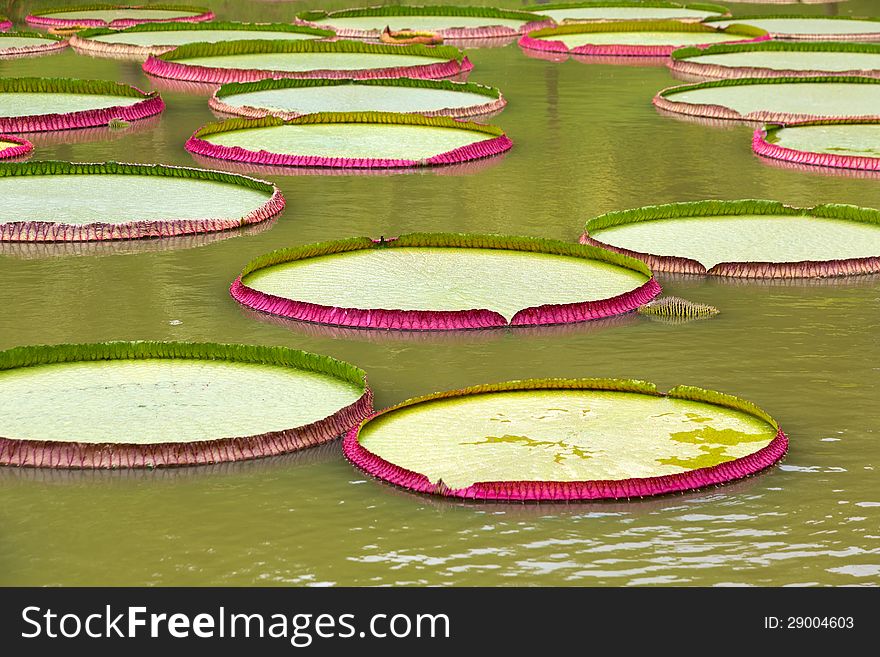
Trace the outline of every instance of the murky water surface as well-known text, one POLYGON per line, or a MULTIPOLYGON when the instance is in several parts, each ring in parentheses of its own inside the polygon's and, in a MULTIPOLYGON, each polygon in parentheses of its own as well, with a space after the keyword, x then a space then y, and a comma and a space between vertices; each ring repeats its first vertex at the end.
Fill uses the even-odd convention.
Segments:
MULTIPOLYGON (((752 479, 704 492, 647 500, 555 506, 454 503, 414 496, 367 479, 343 460, 338 444, 282 458, 198 470, 135 472, 0 470, 0 584, 219 584, 645 585, 650 584, 880 584, 880 411, 880 278, 778 285, 660 277, 667 292, 720 307, 720 317, 672 326, 635 316, 565 328, 434 336, 378 336, 274 320, 245 311, 227 295, 228 284, 251 257, 281 247, 357 235, 385 236, 414 231, 502 232, 576 240, 589 216, 633 206, 708 198, 771 198, 795 204, 838 202, 880 207, 878 179, 800 171, 768 164, 751 154, 748 126, 711 127, 660 116, 649 102, 655 91, 674 82, 665 68, 555 63, 529 58, 514 46, 468 51, 475 68, 470 80, 500 86, 511 103, 496 120, 516 143, 506 156, 471 167, 390 175, 269 175, 287 194, 287 210, 269 229, 216 239, 93 248, 1 248, 0 345, 119 339, 220 340, 284 345, 331 354, 367 369, 379 407, 434 390, 532 376, 643 377, 667 388, 685 382, 753 399, 778 419, 793 441, 785 464, 752 479)), ((167 110, 160 120, 122 134, 101 131, 37 139, 36 158, 100 161, 112 159, 194 165, 183 144, 192 131, 213 118, 202 96, 166 91, 167 110)), ((0 74, 109 78, 150 88, 137 63, 85 58, 68 52, 50 57, 0 62, 0 74)), ((278 20, 317 4, 342 8, 346 2, 249 3, 227 0, 208 3, 222 19, 278 20)), ((855 0, 840 5, 786 6, 786 12, 871 14, 874 0, 855 0)), ((16 2, 13 17, 20 22, 26 10, 58 2, 16 2)), ((738 13, 773 12, 773 6, 735 4, 738 13)))

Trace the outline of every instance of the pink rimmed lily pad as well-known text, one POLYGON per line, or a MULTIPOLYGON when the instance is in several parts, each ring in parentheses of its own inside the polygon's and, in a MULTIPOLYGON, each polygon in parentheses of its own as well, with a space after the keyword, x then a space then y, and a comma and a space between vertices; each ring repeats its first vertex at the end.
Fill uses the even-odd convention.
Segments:
POLYGON ((880 172, 880 120, 860 120, 845 119, 841 120, 809 121, 767 126, 754 132, 752 145, 754 152, 763 157, 790 162, 799 165, 880 172))
POLYGON ((753 279, 829 278, 880 273, 880 211, 848 205, 821 205, 809 208, 798 208, 774 201, 749 200, 729 201, 712 200, 651 206, 605 214, 587 221, 581 242, 641 259, 656 271, 753 279))
POLYGON ((726 28, 714 28, 698 23, 686 23, 678 21, 619 21, 606 22, 576 23, 533 31, 519 39, 520 48, 562 55, 607 56, 614 57, 667 57, 675 50, 684 46, 692 45, 702 48, 712 44, 754 42, 770 39, 765 31, 747 26, 736 25, 726 28))
POLYGON ((560 324, 599 319, 629 312, 656 296, 661 290, 648 268, 642 262, 604 250, 552 240, 492 235, 454 234, 411 234, 388 240, 356 238, 275 251, 250 262, 229 289, 233 298, 249 308, 292 319, 339 326, 368 329, 421 330, 452 330, 560 324))
POLYGON ((473 66, 460 50, 448 46, 394 45, 353 41, 322 41, 318 40, 276 41, 251 40, 208 44, 193 44, 181 46, 165 54, 149 57, 143 65, 144 71, 153 76, 192 82, 219 84, 254 81, 270 78, 328 78, 361 79, 406 77, 435 79, 456 77, 471 70, 473 66))
POLYGON ((67 468, 149 468, 200 465, 281 455, 334 440, 372 411, 372 396, 363 371, 341 360, 286 348, 204 343, 141 342, 112 342, 108 343, 21 347, 0 352, 0 393, 5 401, 0 410, 0 466, 67 468))
POLYGON ((346 9, 331 11, 315 10, 302 13, 296 18, 298 22, 310 26, 334 30, 341 38, 379 39, 384 29, 389 26, 394 31, 413 30, 435 34, 442 39, 467 40, 504 39, 523 34, 531 30, 552 25, 552 20, 538 14, 520 10, 467 6, 442 6, 393 5, 346 9))
POLYGON ((354 465, 374 477, 415 492, 454 498, 503 501, 569 501, 642 497, 703 488, 752 475, 776 463, 785 455, 789 441, 776 422, 754 404, 730 395, 683 385, 661 394, 651 382, 613 379, 540 379, 477 386, 411 399, 372 415, 347 433, 343 445, 345 455, 354 465))
POLYGON ((207 8, 168 4, 132 5, 98 4, 80 6, 51 8, 30 14, 25 18, 28 24, 43 28, 92 27, 111 27, 119 29, 145 23, 168 22, 193 22, 210 21, 215 17, 207 8))
POLYGON ((687 3, 658 0, 591 0, 587 2, 569 2, 530 5, 524 9, 550 18, 556 23, 628 21, 639 20, 673 20, 685 22, 698 22, 730 15, 728 9, 720 5, 708 3, 687 3))
POLYGON ((38 56, 58 52, 69 46, 67 40, 52 35, 34 32, 0 32, 0 59, 14 59, 24 57, 38 56))
POLYGON ((4 199, 0 212, 0 242, 28 242, 97 241, 168 237, 226 230, 264 221, 280 213, 284 206, 284 199, 279 189, 271 183, 230 173, 170 166, 115 163, 80 163, 42 161, 19 164, 8 164, 0 168, 0 194, 4 199))
POLYGON ((285 120, 272 116, 259 119, 232 119, 206 125, 195 132, 186 143, 186 149, 196 155, 224 160, 269 166, 352 169, 402 169, 456 164, 497 155, 510 149, 513 143, 500 128, 439 116, 432 117, 394 112, 322 112, 285 120))
POLYGON ((21 137, 13 135, 6 135, 0 134, 0 160, 19 158, 32 152, 34 147, 30 141, 21 137))
POLYGON ((156 92, 145 92, 126 84, 100 80, 54 79, 46 78, 0 78, 0 132, 23 133, 78 129, 106 126, 114 120, 135 121, 156 115, 163 111, 164 103, 156 92))
POLYGON ((841 76, 880 77, 880 44, 837 42, 802 42, 770 40, 756 43, 718 44, 703 48, 682 48, 672 53, 667 65, 676 75, 705 79, 841 76))

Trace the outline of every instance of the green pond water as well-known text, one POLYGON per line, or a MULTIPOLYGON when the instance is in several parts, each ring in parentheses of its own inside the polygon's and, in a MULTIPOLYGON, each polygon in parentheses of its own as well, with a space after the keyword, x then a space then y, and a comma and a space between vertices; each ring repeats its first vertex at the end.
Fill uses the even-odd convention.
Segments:
POLYGON ((407 159, 420 160, 480 141, 491 139, 493 135, 465 129, 424 126, 373 124, 334 123, 320 124, 285 125, 237 130, 207 135, 203 139, 212 143, 227 146, 236 146, 255 151, 264 150, 275 153, 330 157, 407 159))
POLYGON ((10 438, 94 443, 111 442, 135 443, 184 442, 253 435, 297 427, 320 420, 355 402, 363 392, 356 386, 327 375, 284 367, 247 363, 154 359, 55 364, 0 371, 4 402, 0 415, 0 435, 10 438))
POLYGON ((558 390, 496 393, 432 401, 388 413, 367 424, 358 436, 362 446, 393 464, 426 475, 433 484, 441 480, 451 488, 463 488, 479 481, 557 481, 616 480, 676 474, 700 467, 708 467, 751 454, 767 446, 777 431, 764 421, 745 413, 703 403, 616 392, 558 390))
POLYGON ((434 31, 458 27, 474 28, 490 26, 503 26, 518 30, 525 22, 521 20, 489 17, 466 16, 396 16, 331 17, 313 22, 322 27, 346 29, 375 30, 382 31, 387 25, 393 30, 411 29, 421 31, 434 31))
POLYGON ((880 157, 880 124, 863 124, 861 125, 825 125, 783 129, 773 133, 772 141, 781 146, 792 149, 833 154, 866 157, 880 157))
MULTIPOLYGON (((659 115, 649 100, 658 89, 676 83, 667 69, 534 60, 513 46, 470 50, 475 67, 471 80, 500 87, 512 102, 494 121, 508 131, 516 146, 486 169, 432 169, 377 176, 272 175, 287 196, 288 207, 272 228, 187 249, 176 241, 163 250, 152 242, 140 251, 104 249, 93 256, 0 258, 0 348, 26 344, 129 339, 204 340, 286 346, 325 353, 365 368, 380 407, 439 390, 528 377, 631 377, 654 381, 662 390, 684 383, 739 395, 769 411, 792 438, 786 462, 746 481, 694 493, 631 502, 555 505, 473 504, 412 496, 368 478, 345 462, 338 445, 283 458, 210 468, 129 473, 0 470, 0 580, 3 584, 530 585, 863 585, 880 583, 880 436, 876 409, 880 390, 880 281, 873 279, 764 284, 659 275, 666 292, 722 309, 717 318, 669 326, 637 315, 565 328, 396 337, 355 331, 341 334, 313 325, 281 323, 247 311, 228 296, 228 286, 248 260, 274 249, 359 235, 390 236, 413 231, 484 231, 577 240, 587 217, 642 205, 703 199, 770 198, 801 206, 834 202, 880 207, 877 179, 774 167, 751 152, 752 126, 710 127, 659 115)), ((101 161, 116 158, 194 165, 183 144, 196 128, 214 119, 204 96, 165 92, 168 107, 154 127, 95 142, 45 144, 35 157, 101 161)), ((0 74, 102 77, 150 87, 137 62, 86 58, 67 51, 55 56, 0 62, 0 74)), ((222 20, 288 20, 293 11, 320 3, 248 3, 206 0, 222 20)), ((850 0, 836 11, 868 16, 876 9, 873 0, 850 0)), ((779 13, 779 6, 730 5, 745 13, 779 13)), ((789 6, 785 10, 820 15, 828 6, 789 6)), ((342 8, 351 1, 327 0, 321 7, 342 8)), ((47 8, 56 0, 16 8, 47 8)))
POLYGON ((744 23, 764 29, 773 34, 783 35, 798 34, 833 35, 854 35, 880 32, 880 22, 872 21, 837 19, 824 19, 820 17, 807 18, 764 18, 756 19, 752 18, 740 21, 727 21, 723 23, 712 23, 724 25, 737 22, 744 23))
POLYGON ((143 101, 144 97, 132 97, 96 94, 56 93, 36 92, 0 92, 0 117, 38 115, 56 113, 64 113, 133 105, 143 101))
POLYGON ((244 106, 263 108, 283 112, 307 113, 333 111, 372 111, 427 112, 453 108, 466 108, 493 102, 493 97, 465 91, 410 87, 347 84, 339 85, 275 89, 228 95, 221 98, 225 103, 239 107, 244 106))
POLYGON ((497 311, 509 320, 520 310, 549 303, 569 303, 610 298, 634 289, 646 282, 647 277, 640 273, 601 261, 554 255, 480 249, 422 248, 358 251, 302 260, 259 270, 248 276, 244 282, 255 289, 278 296, 325 305, 353 308, 396 308, 406 310, 456 310, 487 309, 497 311))
POLYGON ((669 7, 619 7, 608 6, 604 7, 578 7, 562 9, 534 10, 542 15, 551 17, 559 23, 567 19, 578 20, 658 20, 703 19, 718 16, 717 13, 693 9, 669 7))
POLYGON ((175 59, 176 63, 207 67, 280 71, 344 70, 386 68, 441 63, 448 60, 438 58, 387 53, 371 53, 325 52, 319 53, 303 52, 301 53, 262 53, 256 54, 212 56, 175 59))
POLYGON ((770 69, 832 71, 830 72, 849 71, 875 71, 880 69, 880 50, 875 53, 839 52, 779 51, 749 51, 711 55, 704 55, 690 58, 686 61, 704 64, 713 64, 726 67, 750 67, 770 69))
POLYGON ((692 258, 709 268, 721 262, 792 262, 808 260, 824 260, 869 257, 880 254, 880 225, 860 222, 796 216, 780 216, 742 215, 734 217, 699 217, 638 222, 596 231, 592 235, 603 242, 639 252, 692 258))
POLYGON ((295 40, 320 38, 319 36, 305 33, 258 30, 223 30, 195 29, 193 30, 159 30, 151 32, 134 32, 100 35, 88 38, 88 40, 109 43, 134 45, 148 47, 153 46, 178 45, 201 42, 212 43, 237 40, 295 40))
POLYGON ((10 176, 0 178, 0 223, 28 220, 51 221, 75 224, 98 222, 116 223, 138 220, 221 218, 236 218, 245 216, 270 199, 270 193, 243 186, 213 181, 166 177, 165 176, 111 175, 54 175, 10 176))
POLYGON ((698 104, 715 104, 730 108, 744 115, 760 111, 807 114, 821 116, 861 116, 876 115, 880 106, 880 84, 816 83, 770 83, 744 84, 691 90, 667 95, 668 99, 675 102, 698 104))
POLYGON ((593 32, 581 34, 565 34, 540 37, 549 40, 562 41, 569 49, 588 44, 595 45, 632 45, 655 46, 682 46, 735 41, 744 37, 722 33, 706 32, 646 31, 627 31, 625 32, 593 32))
MULTIPOLYGON (((189 11, 165 10, 130 8, 121 8, 119 9, 97 9, 77 11, 61 11, 41 15, 46 18, 57 18, 71 20, 80 20, 87 19, 102 20, 108 22, 121 19, 167 20, 195 15, 199 12, 189 11)), ((63 2, 53 5, 58 6, 63 2)))

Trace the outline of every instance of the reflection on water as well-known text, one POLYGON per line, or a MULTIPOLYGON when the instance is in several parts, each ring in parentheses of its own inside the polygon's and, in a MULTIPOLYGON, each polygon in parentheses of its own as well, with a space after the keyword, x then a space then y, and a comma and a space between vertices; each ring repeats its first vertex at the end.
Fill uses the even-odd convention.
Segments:
MULTIPOLYGON (((878 181, 849 175, 822 175, 769 166, 751 153, 751 127, 733 123, 722 129, 659 115, 650 102, 657 90, 676 84, 665 68, 553 62, 529 58, 516 46, 468 50, 475 82, 499 86, 511 103, 496 120, 517 146, 484 168, 442 176, 443 170, 384 176, 262 174, 280 185, 288 204, 270 229, 193 248, 151 250, 124 257, 0 258, 0 349, 22 344, 131 339, 207 340, 282 345, 326 353, 366 369, 379 407, 438 390, 531 377, 622 377, 655 381, 663 390, 683 382, 752 399, 785 426, 792 446, 784 464, 741 482, 690 494, 624 502, 504 505, 443 500, 412 495, 365 477, 336 452, 309 463, 296 458, 209 470, 50 475, 51 483, 34 471, 0 471, 0 584, 279 584, 583 585, 880 584, 880 511, 877 400, 880 396, 880 277, 789 282, 659 276, 666 293, 719 307, 721 314, 709 321, 667 326, 632 314, 616 323, 467 335, 464 340, 376 339, 254 319, 228 296, 228 286, 248 260, 273 249, 355 235, 389 235, 420 231, 496 232, 576 240, 587 218, 613 210, 704 198, 770 198, 801 206, 835 202, 880 208, 878 181)), ((152 161, 193 166, 183 144, 196 128, 213 119, 204 96, 165 90, 166 110, 152 129, 86 143, 57 143, 38 147, 33 159, 152 161)), ((51 57, 0 62, 0 74, 117 79, 144 88, 160 82, 144 77, 137 63, 85 58, 66 52, 51 57)), ((294 10, 317 7, 317 0, 278 4, 204 0, 223 19, 241 19, 245 4, 256 21, 288 20, 294 10)), ((858 15, 877 13, 874 0, 849 0, 839 11, 858 15)), ((827 6, 792 5, 785 12, 823 13, 827 6)), ((778 14, 780 7, 748 5, 742 11, 778 14)), ((322 7, 342 8, 351 0, 325 0, 322 7)))

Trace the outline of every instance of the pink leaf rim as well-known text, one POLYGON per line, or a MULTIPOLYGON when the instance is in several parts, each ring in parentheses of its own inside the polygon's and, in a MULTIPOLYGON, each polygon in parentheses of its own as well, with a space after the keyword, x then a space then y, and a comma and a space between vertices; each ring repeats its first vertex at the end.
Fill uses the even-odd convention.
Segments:
POLYGON ((712 44, 707 47, 687 47, 674 50, 665 64, 675 74, 686 77, 710 80, 743 78, 756 79, 764 78, 833 77, 857 77, 880 78, 880 44, 841 42, 806 42, 767 39, 754 42, 712 44), (751 66, 730 66, 694 61, 694 57, 740 53, 743 52, 820 52, 837 53, 844 52, 878 54, 878 69, 855 69, 838 71, 817 69, 792 69, 751 66))
POLYGON ((157 92, 145 92, 135 87, 117 82, 65 79, 23 78, 7 78, 0 81, 0 93, 34 92, 51 93, 70 93, 118 95, 122 98, 138 97, 142 100, 127 105, 62 113, 27 115, 0 117, 0 133, 25 133, 66 130, 107 126, 113 118, 128 121, 136 121, 159 114, 164 110, 165 104, 157 92))
POLYGON ((16 158, 21 157, 30 153, 34 150, 34 145, 30 141, 19 136, 0 134, 0 141, 12 142, 15 145, 0 149, 0 160, 16 158))
POLYGON ((293 23, 321 29, 333 29, 340 38, 365 39, 380 39, 381 29, 347 27, 333 25, 333 19, 367 16, 374 17, 402 18, 424 16, 447 18, 453 23, 460 17, 485 18, 485 25, 470 27, 457 27, 453 25, 430 31, 446 40, 469 40, 494 39, 515 37, 533 30, 556 25, 553 21, 536 11, 526 11, 508 8, 500 9, 489 7, 461 6, 378 6, 342 9, 330 11, 317 10, 302 12, 295 19, 293 23), (492 23, 498 19, 512 19, 521 21, 517 28, 492 23))
MULTIPOLYGON (((766 31, 748 26, 734 25, 727 28, 714 28, 698 23, 669 20, 647 21, 616 21, 576 23, 533 31, 520 38, 518 44, 522 49, 540 51, 546 53, 611 57, 667 57, 681 46, 673 45, 597 44, 587 44, 570 48, 562 41, 551 38, 558 35, 621 32, 643 32, 647 31, 677 33, 729 34, 732 39, 728 43, 735 44, 764 42, 770 39, 766 31)), ((712 44, 704 44, 697 48, 707 48, 712 44)))
POLYGON ((430 117, 443 116, 454 118, 468 118, 492 114, 502 111, 508 102, 497 88, 466 82, 455 82, 448 80, 436 80, 400 78, 366 80, 315 78, 302 80, 283 78, 262 80, 254 83, 232 83, 221 86, 214 91, 208 102, 210 108, 221 115, 241 117, 251 119, 274 117, 284 120, 291 120, 303 116, 309 112, 286 111, 254 106, 229 104, 222 99, 227 96, 266 90, 315 87, 324 86, 328 87, 349 85, 362 86, 380 86, 390 88, 413 88, 468 92, 484 96, 488 101, 468 106, 445 108, 416 112, 421 115, 430 117))
POLYGON ((58 52, 68 47, 68 40, 33 32, 10 32, 0 31, 0 60, 46 55, 58 52), (45 42, 40 44, 3 48, 3 38, 14 38, 16 37, 24 37, 43 40, 45 42))
POLYGON ((753 404, 733 396, 689 386, 678 386, 666 393, 659 392, 653 384, 641 381, 613 379, 534 379, 476 386, 414 398, 372 414, 347 432, 343 442, 343 453, 352 465, 377 479, 414 492, 458 499, 515 502, 562 502, 646 497, 681 492, 715 486, 753 475, 774 465, 785 456, 789 442, 787 436, 772 418, 753 404), (778 432, 768 445, 752 454, 712 466, 669 475, 615 480, 556 481, 501 481, 477 482, 465 488, 450 489, 441 482, 433 483, 424 475, 396 465, 367 450, 358 440, 360 430, 371 421, 386 414, 435 400, 498 392, 559 389, 570 390, 608 390, 711 403, 748 413, 770 424, 778 432))
POLYGON ((152 76, 190 82, 221 84, 236 82, 253 82, 269 78, 284 78, 303 79, 314 78, 347 79, 408 78, 435 79, 451 78, 470 72, 474 65, 458 49, 447 46, 399 45, 345 41, 302 40, 298 41, 241 41, 212 44, 188 44, 158 56, 151 55, 142 65, 144 72, 152 76), (427 63, 378 68, 350 69, 315 69, 303 71, 290 71, 267 69, 244 69, 202 66, 175 60, 210 56, 214 54, 252 54, 275 53, 331 53, 336 52, 351 53, 401 54, 426 57, 427 63))
MULTIPOLYGON (((850 32, 834 33, 792 33, 768 31, 772 39, 779 41, 823 41, 842 42, 849 41, 860 42, 880 40, 880 19, 874 18, 863 18, 845 15, 818 15, 808 16, 792 14, 771 14, 769 15, 744 15, 736 17, 736 21, 747 24, 750 20, 773 19, 824 20, 853 20, 869 22, 873 21, 877 23, 878 28, 876 32, 854 33, 850 32)), ((724 17, 704 19, 704 23, 711 25, 721 21, 730 22, 724 17)), ((808 4, 808 0, 802 0, 802 4, 808 4)), ((768 4, 774 0, 763 0, 768 4)), ((791 0, 788 0, 787 4, 791 4, 791 0)))
POLYGON ((399 169, 438 166, 456 164, 498 155, 512 148, 512 142, 500 128, 441 116, 430 117, 421 115, 386 112, 323 112, 303 115, 293 119, 285 120, 270 116, 259 119, 234 118, 204 126, 193 133, 185 145, 186 150, 196 155, 222 160, 277 167, 308 167, 354 169, 399 169), (269 152, 264 150, 255 151, 236 146, 224 146, 210 142, 205 137, 220 133, 244 129, 270 128, 287 125, 338 124, 345 123, 439 127, 470 131, 486 136, 479 141, 420 160, 406 159, 354 157, 332 157, 269 152))
POLYGON ((376 241, 369 238, 357 238, 315 244, 272 252, 250 262, 230 286, 230 296, 245 307, 272 315, 313 323, 360 329, 419 331, 448 331, 501 328, 519 326, 543 326, 591 321, 630 312, 659 295, 662 290, 649 269, 640 261, 605 250, 577 244, 537 238, 471 234, 413 233, 388 240, 376 241), (647 277, 646 281, 632 290, 611 298, 567 304, 551 304, 521 309, 508 322, 500 313, 485 309, 443 311, 343 308, 299 301, 258 291, 246 285, 242 279, 257 270, 292 261, 359 250, 396 247, 435 247, 495 249, 554 254, 598 260, 633 270, 647 277))
POLYGON ((0 177, 39 175, 125 175, 166 176, 235 184, 267 192, 271 195, 263 204, 240 218, 221 217, 198 219, 136 220, 118 223, 102 222, 78 224, 44 221, 17 221, 0 223, 0 242, 77 242, 165 238, 223 231, 262 222, 281 213, 285 206, 285 199, 279 188, 270 182, 231 173, 175 166, 136 164, 111 162, 97 163, 77 163, 57 161, 41 161, 17 164, 6 164, 0 171, 0 177))
POLYGON ((0 352, 0 368, 5 369, 33 365, 92 361, 166 358, 259 363, 298 368, 333 376, 361 386, 364 392, 357 400, 325 418, 306 425, 246 436, 225 437, 203 441, 140 444, 123 442, 93 443, 20 439, 0 437, 0 466, 73 469, 159 468, 195 466, 255 459, 284 454, 326 443, 339 437, 373 411, 373 394, 363 371, 345 362, 325 356, 283 347, 257 347, 250 345, 172 342, 110 342, 108 343, 22 347, 0 352))
POLYGON ((793 122, 781 125, 767 126, 754 130, 752 144, 753 152, 762 157, 789 162, 799 165, 804 165, 827 168, 844 169, 851 169, 875 172, 880 171, 880 157, 841 155, 788 148, 769 141, 768 136, 782 129, 789 128, 829 125, 880 125, 880 119, 872 121, 847 119, 828 120, 793 122))
POLYGON ((145 59, 151 55, 161 55, 176 49, 179 45, 140 45, 109 41, 100 41, 94 37, 116 34, 123 35, 133 33, 172 34, 179 31, 189 31, 198 32, 202 30, 221 31, 227 30, 252 32, 256 40, 261 32, 281 32, 307 34, 319 38, 329 39, 335 36, 333 32, 326 30, 316 30, 287 23, 257 23, 212 21, 205 23, 162 23, 142 24, 121 30, 106 28, 95 28, 81 31, 70 36, 70 45, 75 51, 99 57, 122 59, 145 59))
POLYGON ((79 7, 61 7, 27 15, 25 20, 30 25, 43 28, 80 26, 87 27, 111 27, 119 29, 141 24, 178 22, 195 23, 209 21, 215 19, 215 14, 206 8, 185 6, 157 4, 153 5, 130 5, 96 4, 79 7), (108 21, 101 19, 76 19, 53 17, 46 15, 66 12, 96 10, 111 10, 114 9, 131 9, 189 11, 193 15, 160 19, 152 18, 125 18, 108 21))
POLYGON ((803 121, 852 118, 865 120, 880 119, 880 108, 876 114, 844 116, 815 114, 807 112, 783 112, 764 110, 744 114, 724 105, 676 101, 672 97, 680 93, 710 88, 738 86, 782 84, 813 84, 817 83, 840 84, 880 84, 880 79, 861 76, 830 76, 825 75, 810 77, 785 77, 739 78, 707 81, 664 88, 654 96, 651 103, 661 111, 693 117, 699 117, 722 121, 732 121, 756 123, 785 123, 803 121))
POLYGON ((831 278, 868 275, 880 273, 880 256, 841 259, 811 260, 789 262, 735 261, 719 263, 709 268, 692 258, 638 252, 608 244, 591 236, 590 232, 634 222, 684 218, 765 214, 777 216, 803 216, 853 221, 880 225, 880 210, 841 204, 826 204, 803 208, 772 201, 746 199, 733 201, 720 201, 714 200, 663 204, 607 213, 589 220, 579 242, 641 260, 654 271, 701 276, 712 276, 759 280, 769 279, 780 280, 831 278))

